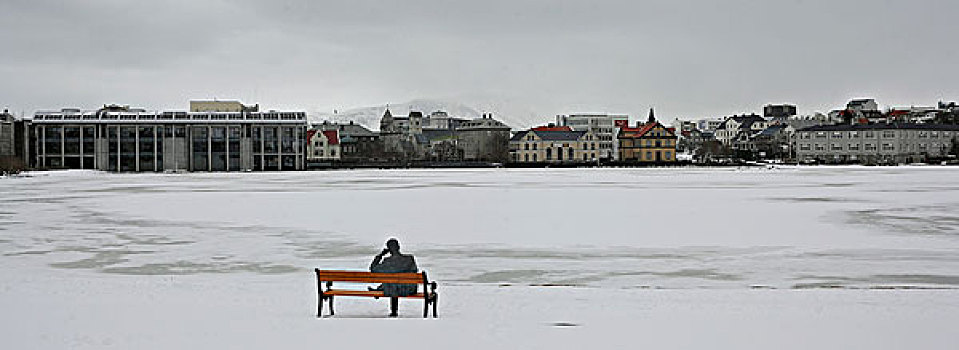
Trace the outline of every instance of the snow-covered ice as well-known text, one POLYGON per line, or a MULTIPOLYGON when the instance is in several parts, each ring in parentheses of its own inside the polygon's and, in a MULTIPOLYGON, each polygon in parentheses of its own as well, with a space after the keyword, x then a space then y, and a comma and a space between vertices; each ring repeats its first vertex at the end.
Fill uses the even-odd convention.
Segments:
POLYGON ((956 348, 959 339, 959 233, 959 167, 782 167, 773 169, 568 169, 388 170, 225 174, 113 174, 79 171, 33 173, 26 177, 0 178, 0 333, 6 348, 300 348, 310 346, 383 346, 394 340, 418 348, 553 348, 608 347, 835 349, 860 348, 956 348), (390 236, 395 236, 440 285, 440 319, 421 321, 421 302, 401 301, 401 320, 386 319, 386 300, 337 299, 337 317, 316 320, 313 267, 364 269, 390 236))

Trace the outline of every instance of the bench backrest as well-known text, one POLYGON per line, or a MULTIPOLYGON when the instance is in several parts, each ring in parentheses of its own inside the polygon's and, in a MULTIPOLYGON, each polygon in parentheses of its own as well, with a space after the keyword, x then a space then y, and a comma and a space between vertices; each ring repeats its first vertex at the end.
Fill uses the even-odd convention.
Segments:
POLYGON ((327 270, 314 269, 317 275, 318 281, 339 282, 370 283, 384 283, 407 284, 425 284, 427 279, 425 272, 417 273, 377 273, 357 271, 327 270))

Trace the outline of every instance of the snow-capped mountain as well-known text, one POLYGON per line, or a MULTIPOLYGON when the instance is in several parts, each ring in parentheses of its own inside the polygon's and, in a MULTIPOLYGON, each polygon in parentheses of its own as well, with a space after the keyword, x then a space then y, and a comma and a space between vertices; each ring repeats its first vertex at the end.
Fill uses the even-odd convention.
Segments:
MULTIPOLYGON (((389 104, 389 109, 394 116, 405 116, 411 111, 423 112, 424 116, 436 111, 444 111, 451 117, 467 119, 476 119, 487 113, 492 113, 494 118, 505 123, 514 129, 522 129, 527 128, 534 124, 541 124, 551 121, 550 118, 537 118, 543 120, 535 121, 535 113, 527 109, 508 106, 503 103, 487 102, 480 102, 470 105, 460 102, 435 99, 416 99, 405 103, 389 104)), ((311 122, 316 123, 324 121, 341 122, 347 122, 352 121, 373 130, 378 130, 380 120, 388 105, 362 107, 339 111, 335 113, 325 112, 315 112, 310 114, 309 118, 311 122)))

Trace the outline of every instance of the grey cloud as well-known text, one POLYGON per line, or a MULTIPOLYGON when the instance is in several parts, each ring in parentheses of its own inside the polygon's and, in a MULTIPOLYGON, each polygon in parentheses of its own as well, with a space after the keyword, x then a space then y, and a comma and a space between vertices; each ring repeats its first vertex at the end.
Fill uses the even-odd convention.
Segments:
POLYGON ((957 99, 959 88, 949 76, 959 55, 953 36, 959 29, 953 18, 959 7, 954 1, 443 1, 226 1, 136 2, 114 1, 55 2, 3 2, 0 20, 13 30, 0 31, 2 50, 0 73, 9 84, 0 87, 0 103, 28 110, 74 104, 95 105, 106 102, 124 102, 159 108, 184 107, 188 98, 235 97, 271 106, 320 110, 396 102, 422 97, 492 96, 517 103, 544 116, 575 111, 609 111, 643 115, 651 105, 663 116, 710 116, 758 110, 766 102, 794 102, 804 111, 832 109, 851 97, 872 95, 889 104, 932 104, 937 98, 957 99))

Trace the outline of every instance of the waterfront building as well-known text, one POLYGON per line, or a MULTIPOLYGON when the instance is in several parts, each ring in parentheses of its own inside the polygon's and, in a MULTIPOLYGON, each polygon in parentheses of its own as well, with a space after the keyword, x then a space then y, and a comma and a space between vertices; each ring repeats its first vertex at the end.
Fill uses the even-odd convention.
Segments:
POLYGON ((508 144, 510 139, 510 127, 503 123, 494 119, 492 114, 484 114, 482 118, 461 122, 454 130, 458 148, 462 150, 463 160, 470 161, 507 162, 509 158, 508 144))
POLYGON ((379 140, 379 134, 351 121, 347 123, 336 123, 324 122, 313 127, 320 130, 335 130, 339 139, 340 155, 340 161, 354 163, 358 163, 374 161, 382 157, 382 146, 379 140))
POLYGON ((638 123, 635 128, 626 127, 620 129, 617 135, 616 150, 618 154, 617 159, 621 162, 652 163, 667 163, 676 161, 677 137, 674 128, 669 128, 656 121, 651 111, 649 120, 642 124, 638 123))
POLYGON ((933 158, 941 158, 946 156, 959 135, 959 125, 925 124, 849 124, 813 126, 796 131, 796 155, 798 160, 837 163, 855 162, 869 164, 895 164, 924 161, 933 158))
POLYGON ((746 138, 750 135, 763 130, 768 126, 767 120, 760 116, 755 114, 746 115, 742 115, 727 117, 714 132, 715 138, 723 144, 728 146, 739 140, 746 138))
POLYGON ((599 160, 600 153, 598 137, 590 131, 565 131, 549 130, 541 131, 532 129, 516 133, 509 141, 510 161, 517 163, 576 163, 595 162, 599 160))
POLYGON ((339 161, 342 155, 338 130, 334 129, 328 130, 311 129, 307 131, 307 151, 306 155, 307 161, 339 161))
POLYGON ((612 159, 616 156, 613 150, 614 138, 616 131, 617 125, 628 125, 628 116, 623 114, 588 113, 590 114, 580 114, 556 115, 556 126, 568 126, 574 131, 588 131, 593 133, 598 140, 598 156, 602 159, 612 159))
POLYGON ((252 111, 248 108, 230 112, 210 111, 197 105, 197 112, 169 111, 150 111, 122 106, 111 105, 92 111, 65 108, 59 111, 41 111, 36 113, 32 121, 35 141, 35 166, 39 168, 58 169, 96 169, 108 171, 140 172, 155 171, 237 171, 260 170, 299 170, 305 168, 305 141, 307 125, 306 113, 299 111, 252 111))
POLYGON ((30 122, 16 117, 7 110, 4 110, 0 115, 0 171, 4 168, 28 168, 30 163, 30 143, 29 134, 30 122))

